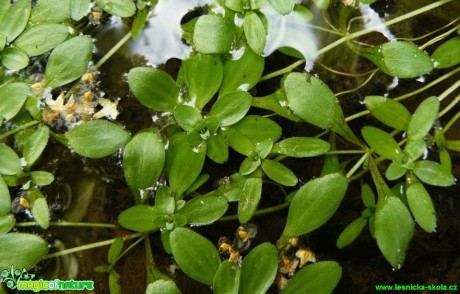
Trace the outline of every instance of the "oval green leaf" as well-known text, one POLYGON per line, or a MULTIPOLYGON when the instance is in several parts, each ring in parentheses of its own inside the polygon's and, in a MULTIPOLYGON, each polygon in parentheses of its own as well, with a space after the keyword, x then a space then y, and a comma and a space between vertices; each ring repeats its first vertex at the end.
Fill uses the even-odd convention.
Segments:
POLYGON ((238 132, 240 134, 245 136, 254 144, 270 139, 275 143, 281 137, 282 131, 281 127, 275 122, 265 117, 256 115, 246 115, 243 119, 233 126, 238 132))
POLYGON ((19 157, 18 156, 15 151, 8 146, 4 144, 0 144, 0 174, 5 175, 14 175, 20 172, 22 169, 19 157))
POLYGON ((246 12, 244 20, 244 31, 247 43, 253 51, 257 54, 263 54, 266 43, 266 34, 264 26, 261 20, 258 15, 254 12, 246 12))
POLYGON ((169 280, 156 280, 155 282, 151 283, 148 285, 145 293, 148 294, 156 294, 160 293, 171 294, 181 294, 181 292, 173 281, 169 280))
POLYGON ((43 152, 48 142, 49 136, 49 128, 44 125, 40 125, 36 131, 31 135, 27 139, 24 145, 23 150, 23 156, 26 161, 27 167, 31 167, 40 156, 43 152))
POLYGON ((367 223, 367 219, 363 217, 359 217, 351 223, 343 230, 338 239, 336 243, 336 246, 340 249, 341 249, 347 246, 353 242, 359 235, 367 223))
POLYGON ((67 27, 63 25, 59 24, 39 24, 29 28, 16 39, 14 45, 20 48, 26 52, 28 56, 35 56, 40 55, 56 47, 60 44, 65 41, 69 33, 67 27))
POLYGON ((247 223, 251 219, 255 212, 259 203, 261 197, 262 189, 262 179, 258 177, 254 178, 248 178, 245 182, 243 188, 239 197, 238 208, 238 218, 241 224, 247 223))
POLYGON ((223 127, 235 124, 242 119, 249 110, 252 101, 252 97, 249 93, 242 91, 234 91, 236 92, 231 92, 219 98, 214 104, 210 111, 210 115, 219 118, 221 122, 221 126, 223 127))
POLYGON ((225 214, 227 210, 228 206, 227 199, 223 197, 214 196, 210 195, 202 195, 194 198, 186 203, 185 205, 178 213, 186 217, 187 217, 187 223, 194 225, 206 225, 211 223, 215 221, 225 214))
POLYGON ((79 154, 91 158, 101 158, 112 154, 128 142, 131 137, 129 133, 117 124, 103 120, 97 120, 93 121, 90 121, 76 126, 69 131, 65 135, 69 142, 71 148, 79 154))
POLYGON ((128 82, 132 91, 138 100, 145 106, 157 111, 172 111, 178 103, 179 91, 173 79, 166 73, 160 70, 153 68, 141 67, 137 67, 128 72, 128 82))
POLYGON ((131 207, 125 210, 119 215, 118 219, 118 223, 123 227, 134 231, 141 232, 147 232, 158 228, 155 224, 155 219, 159 216, 154 207, 146 205, 140 204, 131 207))
POLYGON ((123 17, 129 17, 135 14, 136 10, 136 6, 132 0, 96 0, 96 4, 102 8, 105 11, 112 15, 123 17))
POLYGON ((10 212, 11 200, 11 199, 8 187, 5 181, 1 175, 0 178, 0 216, 6 215, 10 212))
POLYGON ((206 155, 212 160, 217 163, 221 164, 225 163, 228 159, 229 155, 229 152, 227 144, 224 137, 221 133, 211 137, 207 140, 207 150, 206 155))
POLYGON ((117 261, 122 251, 124 243, 124 239, 121 237, 117 237, 111 245, 108 253, 107 260, 110 265, 114 265, 117 261))
POLYGON ((278 265, 278 253, 276 247, 269 243, 263 243, 252 249, 249 253, 243 260, 241 268, 240 287, 239 293, 243 294, 264 293, 270 288, 276 276, 278 265))
POLYGON ((216 15, 204 15, 199 17, 195 25, 193 35, 193 43, 196 50, 202 53, 227 53, 231 48, 234 38, 234 31, 232 25, 225 20, 222 16, 216 15))
POLYGON ((393 160, 386 170, 385 175, 386 178, 391 181, 398 179, 404 175, 407 171, 407 169, 398 162, 393 160))
POLYGON ((423 161, 419 161, 415 162, 415 165, 413 171, 415 174, 421 181, 430 185, 446 187, 453 185, 455 183, 455 179, 451 173, 445 169, 439 163, 432 161, 425 160, 423 161))
POLYGON ((70 2, 74 0, 39 0, 32 10, 30 17, 30 21, 32 24, 43 23, 63 23, 66 19, 70 18, 70 2))
POLYGON ((400 162, 403 156, 404 156, 400 148, 395 140, 391 135, 384 131, 380 129, 373 127, 369 126, 365 126, 362 130, 362 134, 367 144, 377 153, 381 156, 395 161, 400 162))
POLYGON ((214 293, 225 294, 238 294, 239 287, 240 281, 240 274, 241 272, 239 266, 235 263, 226 260, 222 262, 214 277, 213 286, 214 293))
POLYGON ((70 1, 70 14, 72 19, 76 21, 78 21, 82 19, 90 10, 90 8, 91 0, 74 0, 70 1))
POLYGON ((367 108, 375 118, 387 125, 395 129, 400 130, 407 130, 409 123, 411 119, 411 115, 409 111, 399 102, 392 99, 380 96, 367 96, 365 99, 365 104, 367 108))
MULTIPOLYGON (((11 43, 16 37, 20 35, 25 28, 29 19, 30 14, 31 10, 31 0, 18 0, 15 4, 10 5, 3 18, 0 22, 0 32, 7 36, 7 43, 11 43)), ((2 2, 8 2, 7 0, 2 2)))
POLYGON ((174 109, 173 114, 176 121, 181 128, 188 132, 191 132, 203 119, 199 110, 193 107, 186 105, 177 105, 174 109))
POLYGON ((165 160, 165 149, 161 137, 156 130, 143 131, 135 135, 126 145, 123 155, 123 169, 128 186, 134 189, 144 189, 153 186, 156 182, 162 171, 165 160))
POLYGON ((4 215, 0 214, 0 236, 5 234, 9 232, 14 226, 16 222, 16 220, 13 214, 6 214, 4 215))
POLYGON ((212 286, 214 278, 220 264, 220 259, 218 251, 210 241, 197 233, 185 228, 177 228, 171 232, 170 237, 171 250, 175 260, 183 272, 191 278, 201 283, 212 286))
POLYGON ((33 183, 38 186, 43 186, 51 184, 54 180, 55 179, 53 174, 45 171, 34 171, 29 173, 32 183, 33 183))
POLYGON ((7 269, 13 266, 17 269, 21 269, 24 268, 29 269, 45 257, 48 252, 48 245, 45 240, 33 234, 19 233, 8 233, 0 236, 0 248, 7 248, 7 250, 0 250, 0 269, 7 269))
POLYGON ((411 211, 416 221, 422 229, 429 233, 435 232, 436 224, 436 212, 432 200, 430 196, 424 187, 420 182, 416 181, 417 182, 408 183, 406 193, 408 203, 411 211))
POLYGON ((456 65, 460 63, 460 36, 458 36, 448 40, 442 44, 436 49, 432 55, 433 62, 435 67, 440 69, 450 67, 456 65))
POLYGON ((415 141, 423 139, 428 133, 437 117, 439 109, 439 101, 436 97, 432 96, 424 100, 417 108, 415 112, 412 117, 407 130, 407 136, 409 141, 415 141))
POLYGON ((296 2, 295 0, 269 0, 269 1, 275 10, 282 15, 285 15, 290 13, 293 9, 296 2))
POLYGON ((330 147, 329 143, 320 139, 315 138, 301 137, 291 137, 275 144, 272 152, 282 154, 291 157, 295 157, 299 158, 306 157, 311 157, 321 155, 329 151, 330 147))
POLYGON ((48 205, 46 200, 40 191, 41 197, 36 199, 35 199, 34 203, 32 207, 31 212, 35 220, 43 229, 47 229, 49 226, 49 219, 50 217, 48 205))
POLYGON ((0 116, 8 120, 12 119, 20 110, 24 104, 28 96, 32 95, 31 94, 30 90, 27 84, 23 83, 10 83, 0 88, 0 116))
POLYGON ((274 181, 282 185, 287 186, 294 186, 297 184, 298 180, 294 173, 288 168, 279 162, 274 160, 264 159, 261 165, 262 169, 267 176, 274 181))
POLYGON ((24 50, 14 47, 8 47, 3 50, 1 57, 1 63, 7 68, 13 70, 19 70, 24 68, 28 66, 29 61, 29 57, 24 50))

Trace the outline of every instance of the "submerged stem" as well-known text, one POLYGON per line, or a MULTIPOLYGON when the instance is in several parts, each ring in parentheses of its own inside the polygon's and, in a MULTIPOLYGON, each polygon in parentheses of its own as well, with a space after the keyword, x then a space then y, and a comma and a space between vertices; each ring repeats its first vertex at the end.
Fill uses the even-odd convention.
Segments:
POLYGON ((36 125, 40 123, 40 121, 34 121, 36 120, 29 122, 22 125, 16 128, 6 132, 0 135, 0 142, 9 136, 19 132, 28 128, 36 125))
MULTIPOLYGON (((287 203, 282 203, 282 204, 267 208, 258 210, 254 213, 254 216, 256 216, 271 213, 287 208, 290 204, 290 203, 285 202, 287 203)), ((217 221, 227 221, 238 220, 238 215, 231 215, 222 217, 217 221)))
MULTIPOLYGON (((116 226, 112 224, 96 223, 91 223, 71 222, 67 222, 63 221, 61 222, 49 222, 50 226, 65 227, 83 227, 104 228, 109 228, 114 229, 117 227, 116 226)), ((17 227, 27 227, 36 226, 39 224, 35 222, 24 222, 22 223, 18 223, 14 226, 17 227)))

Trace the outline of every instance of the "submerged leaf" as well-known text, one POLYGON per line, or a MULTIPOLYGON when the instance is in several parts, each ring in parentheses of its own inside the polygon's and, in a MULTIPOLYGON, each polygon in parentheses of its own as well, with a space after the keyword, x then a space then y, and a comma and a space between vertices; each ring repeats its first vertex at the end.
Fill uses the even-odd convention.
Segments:
POLYGON ((8 187, 2 176, 0 176, 0 216, 2 216, 7 215, 10 211, 11 199, 8 187))
POLYGON ((23 155, 25 160, 28 167, 31 167, 40 156, 42 154, 48 143, 49 135, 49 129, 46 125, 41 125, 33 134, 28 137, 24 145, 23 150, 23 155))
POLYGON ((407 200, 411 211, 416 221, 422 229, 429 233, 434 232, 436 225, 436 212, 432 201, 430 196, 422 184, 415 179, 408 179, 408 182, 406 192, 407 200))
POLYGON ((181 294, 181 292, 174 282, 170 280, 156 280, 155 282, 148 284, 145 294, 156 294, 160 293, 175 294, 181 294))
POLYGON ((262 161, 261 167, 264 172, 269 178, 278 183, 285 186, 294 186, 297 184, 298 180, 294 173, 288 168, 282 164, 277 161, 273 160, 266 159, 262 161))
POLYGON ((282 15, 285 15, 290 13, 293 9, 296 2, 295 0, 269 0, 269 1, 275 10, 282 15))
POLYGON ((281 127, 275 122, 265 117, 256 115, 246 115, 243 119, 233 126, 240 134, 246 136, 254 145, 265 140, 270 139, 275 143, 281 137, 282 131, 281 127))
POLYGON ((178 213, 187 217, 187 223, 194 225, 206 225, 212 223, 224 215, 227 210, 228 206, 227 199, 223 197, 202 195, 194 198, 186 203, 185 205, 178 213))

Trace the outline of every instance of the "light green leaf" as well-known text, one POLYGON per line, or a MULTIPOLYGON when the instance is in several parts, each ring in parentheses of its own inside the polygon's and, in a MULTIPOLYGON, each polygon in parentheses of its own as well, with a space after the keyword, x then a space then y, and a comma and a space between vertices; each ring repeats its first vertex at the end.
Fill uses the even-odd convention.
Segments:
POLYGON ((185 205, 178 213, 186 217, 187 217, 187 223, 194 225, 206 225, 212 223, 224 215, 228 208, 228 204, 226 198, 222 197, 202 195, 194 198, 186 203, 185 205))
POLYGON ((2 117, 8 120, 12 119, 20 110, 24 104, 28 96, 32 95, 31 94, 30 90, 27 84, 23 83, 10 83, 0 88, 0 119, 2 117))
POLYGON ((250 251, 248 255, 243 260, 241 268, 240 287, 239 293, 243 294, 266 293, 272 284, 276 276, 278 265, 278 253, 276 247, 269 243, 262 243, 250 251))
POLYGON ((327 9, 329 7, 330 1, 331 0, 313 0, 313 3, 319 8, 323 10, 327 9))
POLYGON ((114 265, 117 261, 122 251, 124 243, 124 239, 121 237, 117 237, 111 245, 109 249, 107 260, 110 265, 114 265))
MULTIPOLYGON (((237 152, 246 156, 250 156, 253 151, 254 147, 254 143, 253 142, 248 136, 243 134, 238 130, 234 128, 229 128, 225 133, 225 137, 228 142, 229 145, 237 152)), ((242 130, 240 131, 245 131, 248 129, 243 128, 239 128, 242 130)), ((244 121, 245 119, 241 120, 244 121)))
POLYGON ((203 119, 199 110, 193 107, 186 105, 178 105, 174 108, 173 112, 174 118, 178 124, 181 128, 188 132, 191 132, 203 119))
POLYGON ((154 207, 142 204, 140 204, 131 207, 125 210, 119 215, 118 219, 118 223, 123 227, 134 231, 141 232, 147 232, 159 228, 155 224, 155 220, 159 215, 154 207))
POLYGON ((188 92, 189 97, 184 97, 184 98, 194 102, 196 107, 201 110, 211 99, 218 90, 223 78, 223 68, 222 63, 219 57, 211 55, 198 53, 192 57, 182 62, 177 83, 181 87, 182 83, 188 92))
POLYGON ((17 269, 27 268, 28 269, 32 267, 46 256, 48 252, 48 245, 45 240, 33 234, 19 233, 8 233, 0 236, 0 248, 6 248, 9 250, 0 250, 0 269, 8 269, 12 266, 17 269))
POLYGON ((10 212, 11 200, 11 199, 8 187, 4 180, 2 176, 0 176, 0 216, 6 215, 10 212))
POLYGON ((210 115, 214 116, 220 119, 222 127, 232 125, 236 123, 242 119, 249 110, 252 101, 252 97, 249 93, 241 91, 237 91, 235 92, 231 92, 220 97, 214 104, 210 111, 210 115))
POLYGON ((424 100, 417 108, 413 115, 408 127, 407 131, 408 141, 414 141, 422 139, 427 135, 437 117, 439 108, 439 101, 436 97, 432 96, 424 100))
POLYGON ((242 175, 248 175, 255 171, 259 166, 260 166, 261 162, 260 158, 252 158, 252 156, 249 158, 244 159, 241 165, 240 164, 239 173, 242 175))
POLYGON ((398 179, 404 175, 407 171, 407 169, 398 162, 393 160, 386 170, 385 175, 386 178, 391 181, 398 179))
POLYGON ((28 66, 29 61, 29 57, 24 50, 14 47, 8 47, 3 50, 1 57, 1 61, 2 65, 9 69, 14 70, 19 70, 24 68, 28 66))
POLYGON ((378 46, 364 50, 362 50, 360 54, 371 61, 378 66, 381 71, 391 76, 401 78, 414 78, 431 72, 433 68, 433 64, 429 56, 428 56, 420 49, 412 43, 404 41, 391 41, 378 46))
POLYGON ((255 115, 246 115, 243 119, 233 126, 237 130, 239 134, 245 135, 253 144, 256 144, 270 138, 274 142, 278 141, 281 136, 282 132, 281 128, 278 124, 271 120, 267 118, 261 116, 255 115))
POLYGON ((407 208, 401 200, 394 196, 389 196, 386 198, 382 198, 378 204, 375 215, 375 235, 379 249, 390 264, 396 269, 400 269, 405 259, 406 251, 412 238, 414 231, 414 224, 411 216, 407 208))
POLYGON ((239 287, 240 281, 240 274, 241 272, 239 266, 235 263, 226 260, 221 263, 215 275, 213 283, 213 287, 214 293, 227 294, 238 294, 239 287))
POLYGON ((49 226, 49 218, 50 218, 48 205, 46 200, 39 190, 35 190, 37 194, 38 193, 39 193, 41 197, 37 198, 34 202, 32 207, 31 212, 34 217, 35 221, 44 229, 47 229, 49 226))
POLYGON ((223 178, 219 182, 219 187, 217 191, 216 192, 217 195, 220 195, 226 198, 229 202, 234 201, 238 201, 245 183, 247 179, 248 178, 238 173, 236 173, 228 177, 223 178))
POLYGON ((45 186, 51 184, 54 180, 55 179, 53 174, 45 171, 34 171, 29 173, 32 182, 36 185, 39 186, 45 186))
POLYGON ((254 151, 258 154, 259 158, 262 159, 266 158, 270 153, 273 147, 273 141, 269 138, 257 143, 256 143, 254 147, 254 151))
POLYGON ((439 186, 445 187, 453 185, 455 183, 455 179, 451 173, 443 168, 439 163, 432 161, 425 160, 423 161, 419 161, 415 162, 415 165, 413 171, 415 174, 421 181, 430 185, 439 186))
POLYGON ((274 160, 264 159, 261 165, 262 169, 267 176, 274 181, 282 185, 287 186, 294 186, 297 184, 298 180, 294 173, 288 168, 279 162, 274 160))
MULTIPOLYGON (((18 0, 17 2, 9 6, 9 7, 0 23, 0 32, 7 36, 7 43, 11 43, 16 37, 20 35, 25 28, 29 19, 30 14, 31 10, 31 0, 18 0)), ((7 1, 1 1, 6 3, 7 1)))
POLYGON ((103 120, 96 120, 94 121, 90 121, 76 126, 69 131, 65 135, 69 142, 71 148, 76 152, 81 155, 92 158, 101 158, 112 154, 128 142, 131 137, 129 133, 117 124, 103 120))
POLYGON ((406 194, 408 203, 411 211, 416 221, 422 229, 429 233, 435 232, 436 224, 436 212, 432 200, 430 196, 422 184, 415 179, 408 179, 406 194))
POLYGON ((252 178, 248 178, 245 182, 239 199, 238 206, 238 218, 241 224, 247 223, 252 217, 257 208, 261 197, 262 187, 262 179, 259 177, 252 178))
POLYGON ((134 0, 95 0, 96 4, 99 6, 105 11, 112 15, 123 17, 129 17, 135 14, 136 10, 136 7, 133 1, 134 0))
POLYGON ((30 17, 30 21, 32 24, 43 23, 63 23, 66 19, 70 18, 70 4, 71 0, 39 0, 37 4, 33 8, 30 17))
POLYGON ((364 204, 367 208, 374 207, 375 205, 375 196, 371 188, 368 184, 363 184, 361 188, 361 197, 364 204))
POLYGON ((435 67, 440 69, 450 67, 456 65, 460 63, 460 36, 450 39, 443 43, 436 49, 432 55, 432 59, 435 67))
POLYGON ((4 215, 0 214, 0 236, 5 234, 9 232, 14 226, 16 222, 14 215, 10 214, 8 214, 4 215))
POLYGON ((227 144, 224 137, 220 132, 216 135, 211 137, 207 140, 207 146, 206 155, 212 160, 217 163, 221 164, 225 163, 228 159, 229 155, 229 152, 227 144))
POLYGON ((170 189, 168 186, 163 185, 159 187, 158 186, 155 197, 155 208, 162 214, 167 214, 169 215, 174 213, 176 204, 176 200, 172 197, 170 189))
POLYGON ((119 275, 113 268, 109 273, 109 277, 108 281, 109 287, 109 292, 115 294, 120 294, 121 292, 120 276, 119 275))
POLYGON ((173 281, 169 280, 156 280, 155 282, 151 283, 147 286, 146 293, 147 294, 157 294, 161 293, 168 294, 181 294, 181 292, 173 281))
POLYGON ((0 22, 1 22, 6 13, 8 9, 11 5, 10 1, 0 1, 0 22))
POLYGON ((28 56, 35 56, 40 55, 56 47, 60 44, 65 41, 69 33, 67 27, 63 25, 59 24, 40 24, 38 25, 32 26, 23 33, 15 40, 14 45, 20 48, 25 51, 28 56))
POLYGON ((82 19, 90 10, 90 8, 91 0, 74 0, 70 1, 70 14, 72 19, 76 21, 78 21, 82 19))
POLYGON ((316 229, 326 223, 333 215, 339 206, 344 196, 348 186, 347 179, 340 172, 323 176, 310 181, 299 189, 296 193, 291 203, 285 228, 280 239, 282 244, 291 238, 306 234, 316 229))
POLYGON ((23 150, 23 156, 26 161, 27 167, 31 167, 33 165, 43 152, 48 142, 49 136, 49 128, 45 125, 40 125, 36 131, 29 137, 27 139, 24 145, 23 150))
POLYGON ((135 67, 128 74, 128 82, 132 91, 138 100, 145 106, 157 111, 171 111, 178 104, 179 90, 175 84, 174 80, 166 73, 160 70, 154 68, 140 67, 135 67))
POLYGON ((302 269, 298 272, 289 280, 285 289, 280 293, 285 294, 309 293, 322 294, 328 294, 333 293, 333 291, 339 282, 342 274, 342 268, 336 261, 323 261, 311 264, 302 269))
POLYGON ((2 143, 0 143, 0 174, 3 175, 14 175, 20 172, 22 169, 19 158, 15 151, 8 146, 2 143))
POLYGON ((171 249, 175 260, 183 272, 191 278, 201 283, 212 286, 214 278, 220 264, 220 259, 219 254, 214 245, 208 240, 197 233, 185 228, 177 228, 171 232, 170 237, 171 249))
POLYGON ((243 11, 243 0, 225 0, 225 3, 226 7, 227 7, 234 11, 241 12, 243 11))
POLYGON ((359 235, 367 223, 367 219, 361 216, 348 225, 342 232, 339 237, 336 243, 336 246, 340 249, 341 249, 347 246, 353 242, 359 235))
POLYGON ((445 145, 446 148, 450 150, 460 152, 460 140, 446 140, 445 145))
POLYGON ((426 144, 424 139, 419 139, 414 141, 412 140, 409 141, 404 149, 404 153, 406 153, 412 161, 416 160, 426 152, 427 148, 426 144))
POLYGON ((407 130, 409 123, 411 119, 411 115, 409 111, 399 102, 392 99, 380 96, 367 96, 365 99, 365 104, 367 108, 375 118, 387 125, 395 129, 400 130, 407 130))
POLYGON ((391 135, 384 131, 380 129, 373 127, 369 126, 365 126, 362 130, 362 134, 367 144, 377 153, 381 156, 395 161, 400 162, 404 156, 400 148, 395 140, 391 135))
POLYGON ((141 35, 144 28, 149 15, 149 7, 144 7, 137 12, 133 21, 133 23, 131 27, 131 34, 134 40, 137 40, 141 35))
POLYGON ((269 1, 275 10, 282 15, 285 15, 290 13, 293 9, 296 2, 295 0, 269 0, 269 1))
POLYGON ((48 60, 45 72, 45 76, 46 86, 53 89, 59 87, 75 80, 85 73, 92 55, 93 45, 91 38, 84 36, 78 36, 66 41, 55 48, 52 52, 48 60))
POLYGON ((334 93, 328 88, 328 86, 319 79, 313 76, 307 76, 301 73, 289 73, 282 83, 288 102, 288 106, 294 113, 305 121, 321 128, 326 129, 333 126, 335 114, 335 108, 338 107, 334 93))
POLYGON ((161 137, 155 129, 151 130, 144 130, 134 136, 126 145, 123 155, 123 169, 128 186, 134 189, 144 189, 153 186, 156 182, 162 171, 165 160, 165 148, 161 137))
POLYGON ((193 43, 196 50, 202 53, 227 53, 231 48, 235 34, 232 25, 225 20, 222 16, 216 15, 204 15, 199 17, 195 25, 193 35, 193 43))
POLYGON ((246 47, 242 56, 238 59, 229 59, 225 62, 223 70, 223 78, 221 86, 219 90, 219 95, 222 96, 230 92, 240 90, 247 91, 257 84, 261 77, 264 69, 264 59, 261 55, 256 54, 248 47, 246 47))
POLYGON ((306 157, 311 157, 320 155, 325 153, 329 151, 330 147, 329 143, 320 139, 315 138, 301 137, 291 137, 275 144, 272 152, 282 154, 291 157, 299 157, 297 158, 306 157))
POLYGON ((258 15, 254 12, 246 12, 244 20, 244 31, 247 43, 253 51, 257 54, 263 54, 266 43, 266 34, 264 26, 261 20, 258 15))

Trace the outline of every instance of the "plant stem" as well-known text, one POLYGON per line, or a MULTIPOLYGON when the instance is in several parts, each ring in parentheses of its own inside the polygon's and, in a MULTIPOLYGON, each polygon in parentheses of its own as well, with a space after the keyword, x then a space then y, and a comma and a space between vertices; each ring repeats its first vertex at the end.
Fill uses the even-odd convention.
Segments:
POLYGON ((96 63, 95 67, 98 68, 99 68, 114 54, 131 38, 131 31, 129 31, 121 40, 117 42, 117 44, 113 47, 96 63))
MULTIPOLYGON (((284 209, 290 205, 290 203, 282 203, 282 204, 267 208, 258 210, 254 213, 254 216, 256 216, 271 213, 284 209)), ((225 216, 220 218, 218 221, 227 221, 238 220, 238 215, 231 215, 229 216, 225 216)))
POLYGON ((363 150, 332 150, 334 151, 329 151, 324 154, 325 155, 330 155, 351 154, 362 154, 367 152, 363 150))
POLYGON ((460 118, 460 112, 457 112, 455 116, 446 124, 442 130, 443 133, 446 133, 449 128, 460 118))
POLYGON ((440 102, 442 101, 449 95, 453 92, 459 87, 460 87, 460 80, 458 81, 452 85, 447 89, 440 95, 439 94, 438 99, 440 102))
MULTIPOLYGON (((113 239, 97 242, 81 246, 68 249, 60 251, 47 255, 44 259, 49 259, 55 257, 61 256, 77 252, 96 248, 111 245, 116 239, 117 238, 113 238, 113 239)), ((137 233, 126 237, 124 237, 124 241, 125 240, 133 239, 138 237, 143 236, 143 233, 137 233)))
POLYGON ((460 100, 460 95, 459 95, 455 97, 456 98, 440 112, 439 111, 438 118, 443 116, 444 115, 454 107, 457 105, 460 100))
MULTIPOLYGON (((96 223, 91 223, 71 222, 67 222, 63 221, 61 222, 49 222, 50 226, 65 227, 83 227, 104 228, 109 228, 114 229, 117 227, 116 226, 112 224, 96 223)), ((18 223, 14 226, 17 227, 27 227, 36 226, 39 224, 35 222, 24 222, 22 223, 18 223)))
POLYGON ((346 177, 349 181, 352 176, 359 168, 370 155, 369 151, 368 153, 367 151, 356 163, 348 172, 346 175, 346 177))
POLYGON ((31 127, 40 123, 40 121, 35 121, 35 120, 24 124, 16 128, 6 132, 0 135, 0 142, 9 136, 31 127))

